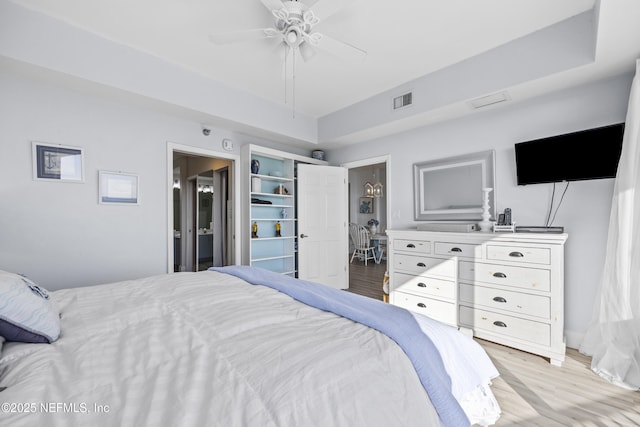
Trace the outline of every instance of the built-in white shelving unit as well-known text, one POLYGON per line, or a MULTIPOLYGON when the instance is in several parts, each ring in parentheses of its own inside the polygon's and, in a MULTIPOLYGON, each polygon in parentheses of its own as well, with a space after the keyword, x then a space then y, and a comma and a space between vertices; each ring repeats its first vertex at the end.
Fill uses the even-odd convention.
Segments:
POLYGON ((295 277, 297 276, 297 224, 295 167, 298 162, 327 165, 327 162, 254 145, 245 145, 242 152, 244 181, 243 186, 249 194, 245 203, 243 227, 243 264, 259 267, 295 277), (258 170, 252 170, 252 164, 256 160, 259 164, 258 170), (275 230, 278 224, 280 229, 279 236, 275 230), (252 231, 257 226, 257 233, 252 231))

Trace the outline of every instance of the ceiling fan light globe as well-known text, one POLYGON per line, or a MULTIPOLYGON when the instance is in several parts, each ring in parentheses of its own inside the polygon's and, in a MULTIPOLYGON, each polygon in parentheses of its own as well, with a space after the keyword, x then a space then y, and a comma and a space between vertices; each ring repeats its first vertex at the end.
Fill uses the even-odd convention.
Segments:
POLYGON ((281 31, 285 31, 288 25, 286 21, 279 19, 277 21, 276 19, 274 26, 276 30, 281 31))
POLYGON ((298 49, 302 58, 305 62, 309 60, 315 56, 317 52, 316 51, 310 44, 305 42, 306 41, 302 41, 299 45, 298 49))
POLYGON ((285 30, 284 39, 287 44, 292 48, 297 48, 304 40, 306 34, 299 26, 295 25, 291 25, 285 30))

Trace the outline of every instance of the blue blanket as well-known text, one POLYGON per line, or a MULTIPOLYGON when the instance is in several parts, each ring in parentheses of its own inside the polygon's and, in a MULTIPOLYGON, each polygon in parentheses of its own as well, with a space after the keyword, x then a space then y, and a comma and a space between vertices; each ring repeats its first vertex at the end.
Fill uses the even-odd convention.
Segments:
POLYGON ((413 316, 404 309, 369 298, 310 282, 297 279, 262 269, 245 266, 231 266, 227 267, 212 267, 211 270, 236 276, 252 284, 267 286, 286 294, 299 301, 322 310, 331 312, 373 328, 387 335, 401 347, 410 359, 444 426, 449 427, 469 426, 470 422, 459 404, 451 392, 451 380, 445 369, 440 355, 433 343, 422 331, 413 316))

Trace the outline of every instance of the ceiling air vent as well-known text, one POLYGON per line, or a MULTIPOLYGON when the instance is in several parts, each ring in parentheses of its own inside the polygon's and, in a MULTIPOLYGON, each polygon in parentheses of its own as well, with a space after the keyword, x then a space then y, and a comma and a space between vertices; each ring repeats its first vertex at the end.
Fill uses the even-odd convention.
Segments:
POLYGON ((412 92, 407 93, 393 98, 393 110, 396 110, 410 106, 412 103, 412 92))
POLYGON ((512 100, 507 92, 500 92, 497 93, 481 97, 469 101, 469 104, 472 108, 477 109, 485 107, 507 101, 512 100))

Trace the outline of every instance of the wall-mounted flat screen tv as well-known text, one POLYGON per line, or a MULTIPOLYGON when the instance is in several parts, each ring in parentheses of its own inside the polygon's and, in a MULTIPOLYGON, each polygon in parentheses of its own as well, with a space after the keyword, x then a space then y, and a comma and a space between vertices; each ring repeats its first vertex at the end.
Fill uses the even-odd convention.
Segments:
POLYGON ((515 144, 515 150, 517 181, 517 185, 609 178, 615 178, 621 152, 624 129, 624 123, 612 125, 523 142, 515 144))

